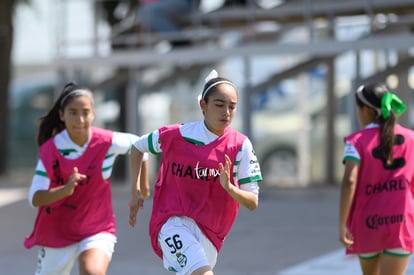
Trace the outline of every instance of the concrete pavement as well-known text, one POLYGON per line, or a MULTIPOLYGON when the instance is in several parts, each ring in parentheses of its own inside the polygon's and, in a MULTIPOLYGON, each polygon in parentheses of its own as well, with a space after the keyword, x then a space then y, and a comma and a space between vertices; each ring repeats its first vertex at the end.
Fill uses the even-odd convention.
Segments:
MULTIPOLYGON (((252 212, 241 208, 234 226, 227 239, 219 256, 215 271, 219 275, 323 275, 327 274, 348 275, 360 274, 357 259, 345 257, 337 239, 337 216, 339 188, 327 186, 296 189, 262 189, 259 208, 252 212)), ((36 260, 36 249, 26 250, 22 244, 24 236, 30 233, 37 210, 31 208, 26 200, 28 185, 16 184, 0 179, 0 207, 2 243, 0 247, 0 274, 33 274, 36 260)), ((139 214, 137 227, 133 229, 128 226, 128 184, 113 184, 113 202, 118 224, 118 241, 109 270, 107 275, 141 274, 160 275, 173 273, 163 270, 161 261, 151 250, 147 229, 151 208, 151 200, 146 202, 143 212, 139 214)), ((72 274, 77 274, 76 268, 72 274)))

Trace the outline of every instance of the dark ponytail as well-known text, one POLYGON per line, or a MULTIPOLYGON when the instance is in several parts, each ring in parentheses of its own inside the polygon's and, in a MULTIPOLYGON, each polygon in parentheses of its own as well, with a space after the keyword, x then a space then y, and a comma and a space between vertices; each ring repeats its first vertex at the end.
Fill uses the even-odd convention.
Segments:
POLYGON ((60 118, 59 111, 63 111, 66 105, 71 101, 71 97, 70 93, 76 90, 82 89, 90 92, 91 91, 87 88, 79 86, 72 81, 64 86, 60 95, 52 107, 47 114, 39 119, 40 123, 37 136, 37 143, 39 147, 50 138, 65 129, 66 127, 64 123, 60 118))
POLYGON ((396 122, 396 118, 395 114, 391 111, 390 116, 386 120, 381 117, 380 120, 380 139, 381 137, 380 149, 383 154, 384 158, 386 159, 388 164, 391 164, 393 161, 393 147, 395 140, 394 129, 396 122))

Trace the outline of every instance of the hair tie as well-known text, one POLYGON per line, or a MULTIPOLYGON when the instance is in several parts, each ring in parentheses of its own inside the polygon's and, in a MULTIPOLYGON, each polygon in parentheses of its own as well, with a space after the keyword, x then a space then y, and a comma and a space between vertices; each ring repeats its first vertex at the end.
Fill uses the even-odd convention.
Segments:
POLYGON ((81 96, 85 96, 89 97, 92 101, 93 104, 93 97, 91 92, 85 89, 79 88, 80 89, 75 89, 69 92, 61 99, 60 103, 60 107, 62 110, 65 106, 68 99, 71 98, 81 96))
POLYGON ((213 83, 207 88, 203 91, 201 98, 204 99, 209 90, 215 86, 217 86, 217 85, 225 83, 230 85, 234 86, 232 82, 225 80, 220 80, 222 81, 217 81, 213 83))
MULTIPOLYGON (((200 99, 204 99, 207 93, 214 87, 220 84, 221 84, 225 83, 233 86, 234 88, 234 84, 231 81, 224 79, 211 83, 207 88, 206 87, 198 97, 199 101, 200 99)), ((206 84, 211 80, 219 77, 219 76, 216 70, 213 69, 207 76, 205 79, 205 84, 206 84)))
POLYGON ((363 93, 364 85, 361 85, 357 90, 356 95, 357 93, 357 96, 360 100, 363 103, 367 106, 371 108, 377 112, 377 116, 381 115, 381 109, 375 106, 368 101, 365 97, 363 93))
POLYGON ((396 115, 396 116, 400 116, 407 108, 407 107, 401 99, 396 95, 390 92, 386 92, 381 99, 381 112, 383 119, 387 119, 389 116, 392 109, 396 115))

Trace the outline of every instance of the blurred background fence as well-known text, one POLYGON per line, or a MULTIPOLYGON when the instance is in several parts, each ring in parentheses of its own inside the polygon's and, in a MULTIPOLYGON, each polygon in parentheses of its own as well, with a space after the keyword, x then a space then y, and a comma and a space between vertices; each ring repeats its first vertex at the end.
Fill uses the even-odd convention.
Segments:
MULTIPOLYGON (((95 91, 97 114, 95 124, 115 130, 134 132, 140 135, 168 123, 184 122, 201 118, 197 97, 203 86, 205 77, 213 67, 222 75, 234 81, 239 91, 238 113, 233 126, 248 135, 253 142, 260 162, 266 186, 301 186, 339 183, 342 172, 343 136, 357 128, 353 106, 353 92, 359 84, 371 81, 385 82, 401 96, 412 107, 400 119, 402 125, 413 127, 412 94, 414 85, 412 48, 414 44, 414 2, 410 0, 350 0, 346 1, 326 0, 290 0, 236 1, 204 0, 192 2, 192 12, 176 17, 179 30, 174 32, 150 31, 140 26, 136 16, 137 1, 89 0, 33 0, 25 4, 17 4, 13 17, 15 31, 10 82, 7 100, 9 112, 5 155, 6 172, 12 175, 31 175, 37 160, 36 135, 38 118, 46 112, 64 83, 73 80, 91 87, 95 91)), ((116 178, 122 181, 127 177, 126 157, 117 160, 116 178)))

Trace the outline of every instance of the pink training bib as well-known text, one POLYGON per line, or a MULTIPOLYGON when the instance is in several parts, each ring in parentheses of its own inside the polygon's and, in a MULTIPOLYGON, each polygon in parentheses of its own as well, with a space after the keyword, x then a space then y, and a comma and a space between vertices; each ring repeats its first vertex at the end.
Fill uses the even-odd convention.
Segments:
POLYGON ((92 136, 87 149, 81 157, 72 160, 64 158, 60 153, 54 144, 54 138, 50 139, 40 147, 40 157, 46 169, 51 183, 50 188, 65 184, 72 173, 74 166, 78 167, 78 172, 88 175, 86 179, 79 183, 75 190, 74 194, 52 204, 45 206, 39 207, 37 216, 32 234, 25 238, 24 244, 26 248, 30 248, 36 245, 59 248, 78 242, 84 238, 100 232, 106 232, 115 234, 116 229, 114 213, 112 207, 110 181, 103 179, 102 174, 103 161, 112 143, 112 132, 107 130, 96 128, 92 128, 92 136))
MULTIPOLYGON (((197 224, 201 230, 210 240, 219 251, 236 217, 239 205, 221 186, 219 177, 218 162, 225 162, 224 154, 228 154, 233 164, 240 149, 246 137, 230 128, 226 130, 224 134, 210 144, 200 146, 189 142, 182 137, 179 130, 179 124, 159 129, 162 153, 159 175, 154 188, 154 200, 150 225, 150 234, 153 248, 156 254, 162 257, 162 253, 158 245, 158 234, 162 226, 170 216, 186 216, 192 218, 197 224)), ((231 183, 238 187, 238 183, 231 178, 231 183)))
POLYGON ((402 248, 413 253, 414 249, 414 201, 413 197, 414 149, 414 132, 397 124, 395 128, 396 139, 393 149, 394 160, 392 164, 387 164, 379 149, 380 133, 380 128, 368 128, 357 132, 344 139, 349 142, 355 147, 360 155, 360 164, 355 194, 348 220, 348 226, 354 238, 354 246, 346 252, 350 254, 368 253, 395 248, 402 248))

